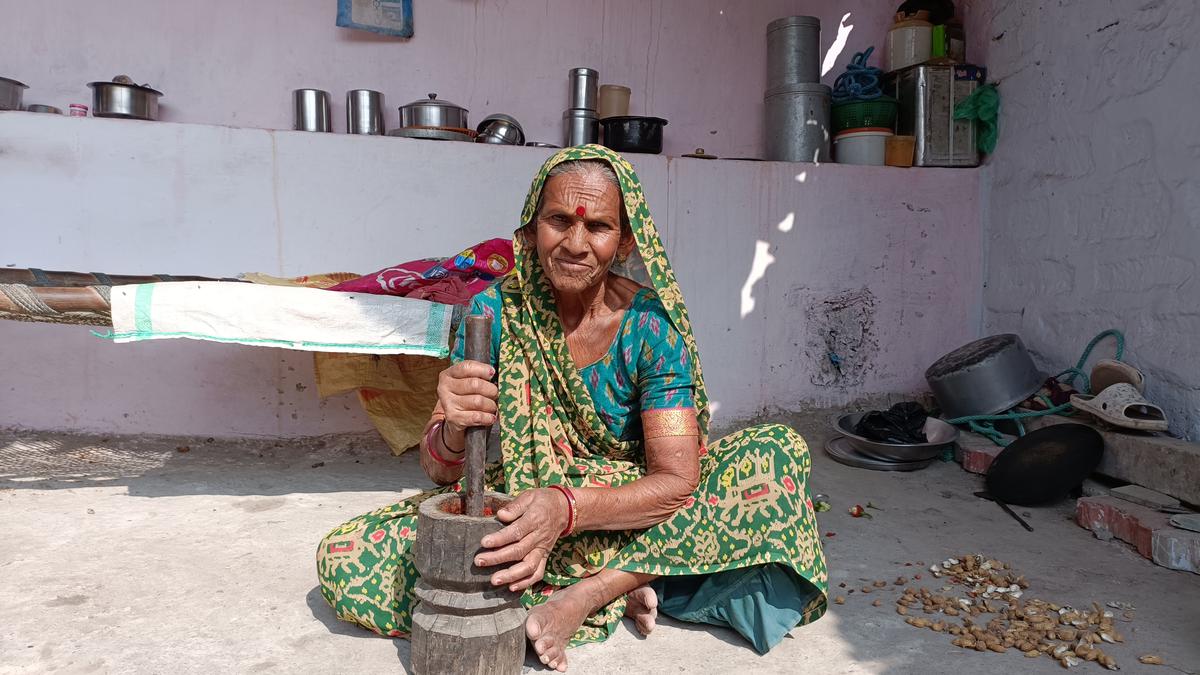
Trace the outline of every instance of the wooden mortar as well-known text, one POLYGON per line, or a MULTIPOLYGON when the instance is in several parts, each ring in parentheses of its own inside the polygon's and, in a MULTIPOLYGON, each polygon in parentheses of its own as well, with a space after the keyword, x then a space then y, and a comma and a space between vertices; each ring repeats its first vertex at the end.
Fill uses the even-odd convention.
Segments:
POLYGON ((420 505, 413 560, 420 576, 415 588, 418 603, 413 613, 411 639, 412 672, 417 675, 466 674, 474 675, 520 673, 525 660, 525 611, 520 601, 522 594, 491 585, 490 578, 501 566, 481 568, 474 565, 475 556, 482 551, 479 540, 505 526, 492 515, 514 498, 490 491, 484 495, 484 516, 463 515, 461 496, 451 491, 428 499, 420 505))

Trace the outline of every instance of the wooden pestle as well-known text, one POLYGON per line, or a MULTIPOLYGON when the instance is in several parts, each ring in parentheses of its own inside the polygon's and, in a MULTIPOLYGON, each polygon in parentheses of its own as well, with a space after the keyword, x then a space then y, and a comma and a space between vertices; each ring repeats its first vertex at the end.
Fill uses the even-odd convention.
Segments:
MULTIPOLYGON (((466 429, 465 436, 466 463, 465 467, 466 487, 462 495, 462 513, 471 516, 482 516, 484 511, 484 472, 487 444, 490 427, 481 426, 466 429)), ((465 359, 485 363, 490 363, 491 335, 491 318, 481 315, 473 315, 465 317, 465 359)))

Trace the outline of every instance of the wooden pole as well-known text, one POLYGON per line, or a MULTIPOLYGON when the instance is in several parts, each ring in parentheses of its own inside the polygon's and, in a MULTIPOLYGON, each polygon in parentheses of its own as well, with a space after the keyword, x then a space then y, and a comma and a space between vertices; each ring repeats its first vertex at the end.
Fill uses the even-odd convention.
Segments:
MULTIPOLYGON (((471 516, 482 516, 484 509, 484 484, 483 477, 486 458, 486 448, 490 427, 469 427, 465 433, 466 465, 466 488, 463 493, 462 513, 471 516)), ((482 315, 466 316, 465 344, 465 359, 486 363, 490 361, 491 336, 491 319, 482 315)))

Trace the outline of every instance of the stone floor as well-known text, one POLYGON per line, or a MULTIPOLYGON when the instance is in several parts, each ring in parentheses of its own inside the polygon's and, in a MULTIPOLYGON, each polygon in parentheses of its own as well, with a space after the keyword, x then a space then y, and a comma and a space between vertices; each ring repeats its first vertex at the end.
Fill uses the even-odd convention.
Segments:
MULTIPOLYGON (((319 537, 341 521, 427 486, 414 457, 393 458, 378 441, 288 444, 102 438, 10 432, 0 434, 0 530, 7 542, 0 554, 0 672, 240 673, 245 672, 397 672, 408 663, 408 642, 384 639, 336 620, 316 589, 312 557, 319 537)), ((956 554, 978 552, 1010 562, 1030 579, 1029 595, 1077 607, 1117 600, 1137 605, 1136 619, 1120 626, 1127 640, 1109 650, 1126 672, 1175 672, 1137 663, 1138 655, 1156 653, 1181 672, 1200 671, 1200 577, 1157 567, 1116 541, 1102 542, 1071 522, 1072 504, 1023 510, 1036 532, 1026 532, 995 505, 973 497, 981 479, 947 463, 909 474, 867 472, 833 463, 823 453, 828 412, 781 419, 802 431, 813 447, 812 489, 832 496, 834 509, 819 516, 834 592, 847 597, 818 622, 797 630, 767 656, 758 656, 728 630, 663 620, 654 635, 642 640, 627 623, 609 642, 570 651, 573 673, 699 672, 934 673, 1057 673, 1061 667, 1050 659, 964 651, 950 645, 950 636, 907 626, 891 608, 895 590, 849 594, 839 587, 915 573, 907 562, 931 563, 956 554), (846 507, 870 501, 883 508, 871 520, 850 518, 846 507)), ((1096 663, 1085 663, 1074 670, 1101 672, 1096 663)), ((920 584, 936 590, 927 573, 920 584)))

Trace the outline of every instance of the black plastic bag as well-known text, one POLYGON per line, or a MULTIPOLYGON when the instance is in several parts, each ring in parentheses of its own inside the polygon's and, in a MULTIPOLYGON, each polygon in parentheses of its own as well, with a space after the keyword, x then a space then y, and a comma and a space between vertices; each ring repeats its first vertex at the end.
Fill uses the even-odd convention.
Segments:
POLYGON ((925 409, 917 402, 908 401, 896 404, 886 411, 870 411, 855 426, 854 430, 856 434, 870 440, 883 443, 900 444, 928 443, 924 430, 925 421, 929 416, 925 409))

